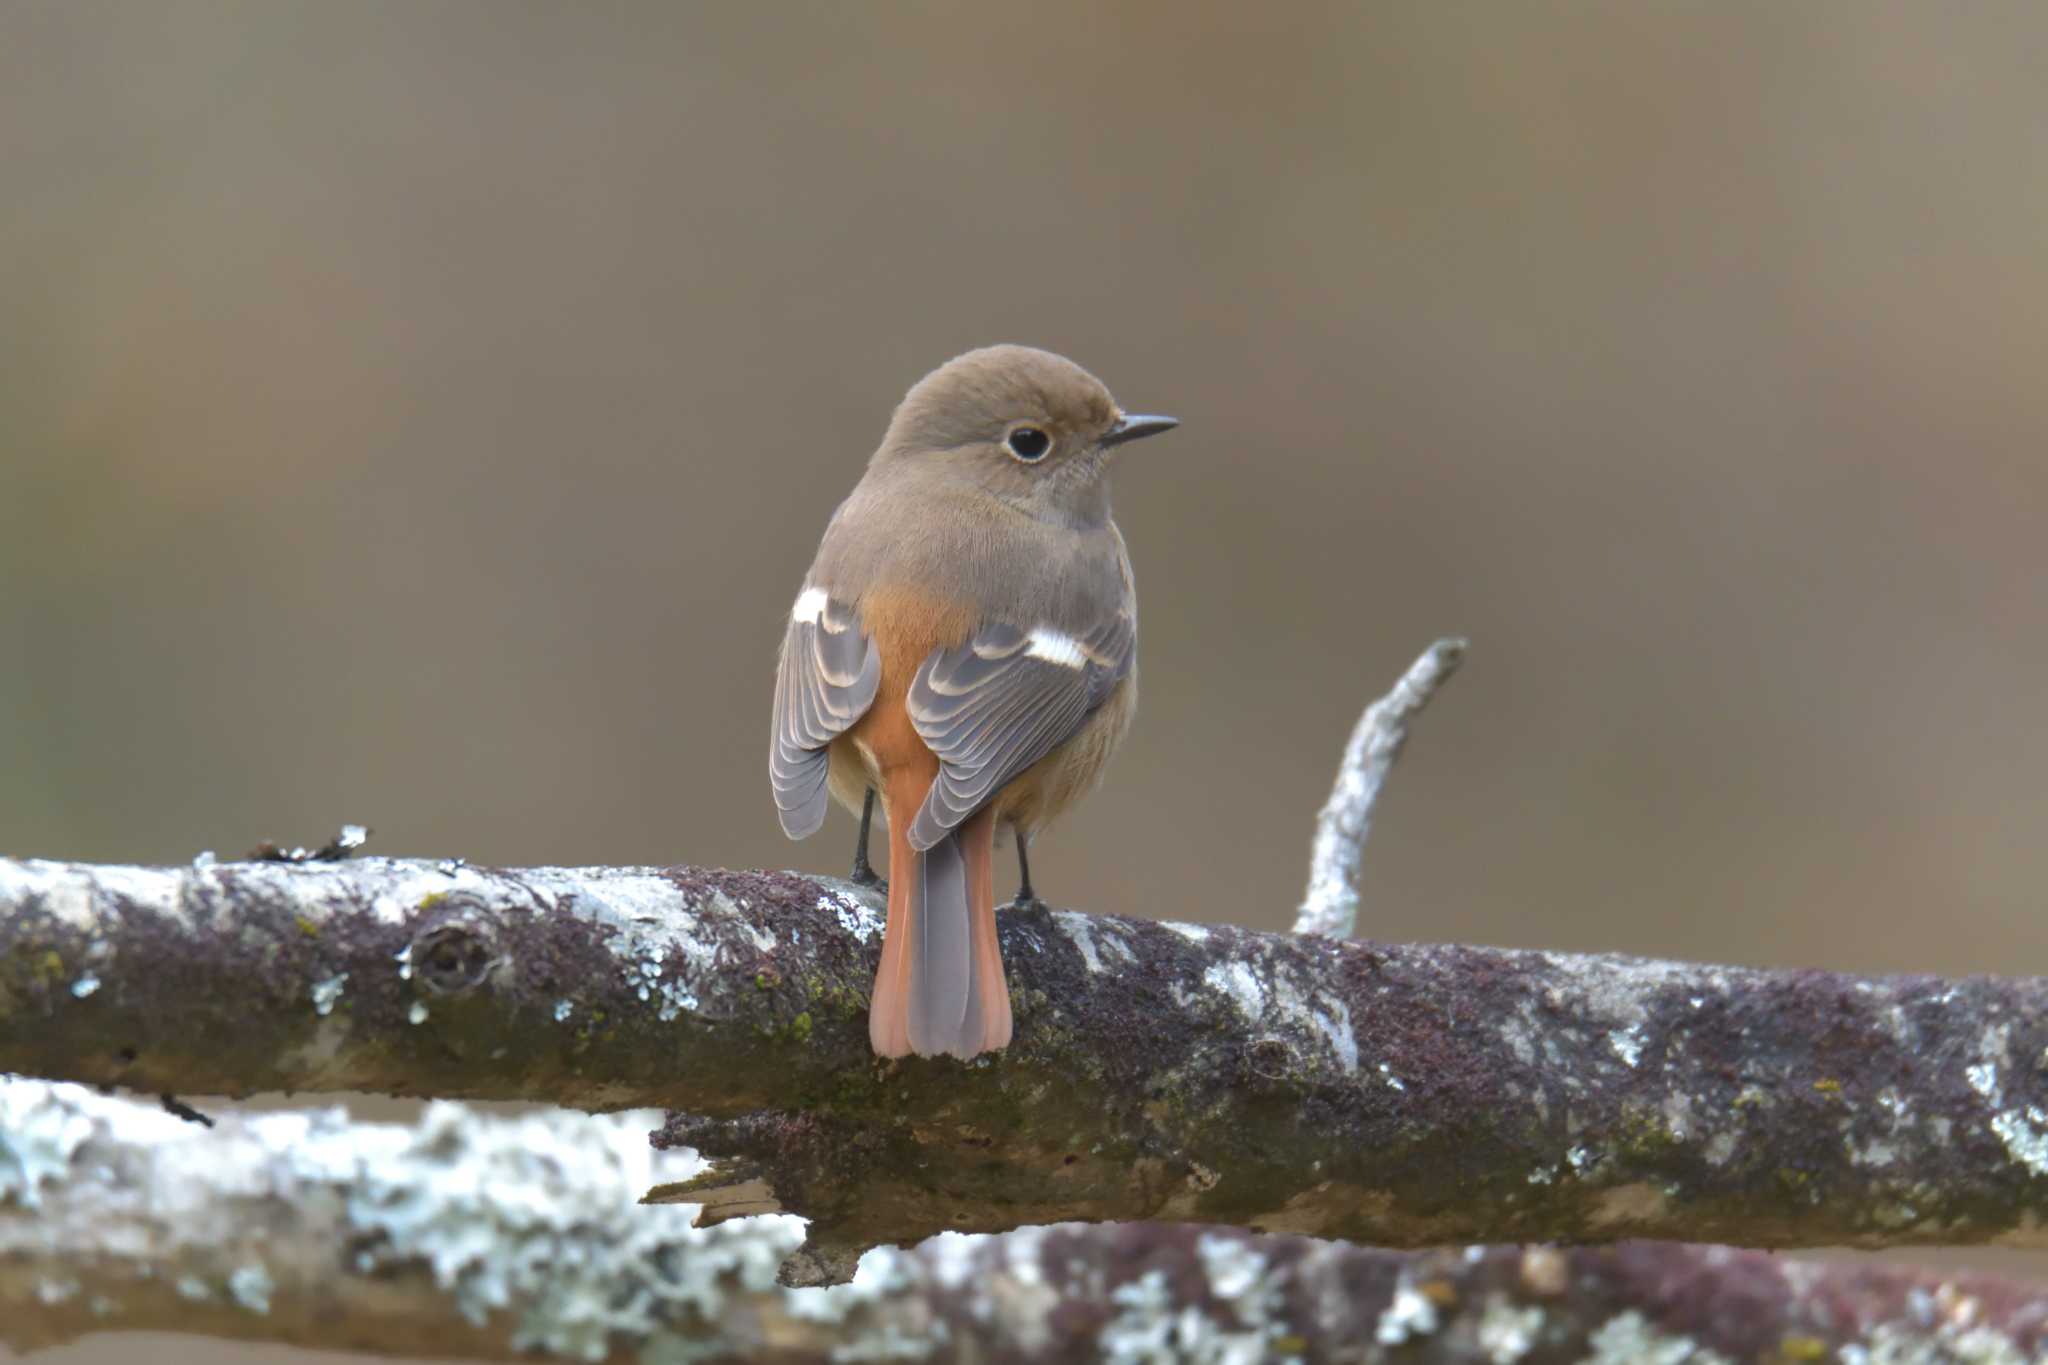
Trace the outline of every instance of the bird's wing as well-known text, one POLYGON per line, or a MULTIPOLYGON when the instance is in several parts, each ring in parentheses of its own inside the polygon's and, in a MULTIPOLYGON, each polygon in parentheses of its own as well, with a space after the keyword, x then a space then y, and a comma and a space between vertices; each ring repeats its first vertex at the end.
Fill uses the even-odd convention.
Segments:
POLYGON ((933 653, 917 671, 906 698, 909 715, 919 735, 941 761, 940 771, 907 835, 913 849, 929 848, 993 797, 1002 787, 1075 733, 1132 668, 1136 624, 1128 609, 1115 611, 1086 634, 1074 635, 1044 627, 1025 629, 1003 624, 986 624, 961 646, 933 653))
POLYGON ((817 588, 805 587, 792 612, 781 655, 775 692, 770 767, 771 784, 782 827, 790 838, 804 838, 821 827, 827 808, 828 745, 862 716, 874 701, 880 679, 880 654, 861 627, 858 610, 817 588))

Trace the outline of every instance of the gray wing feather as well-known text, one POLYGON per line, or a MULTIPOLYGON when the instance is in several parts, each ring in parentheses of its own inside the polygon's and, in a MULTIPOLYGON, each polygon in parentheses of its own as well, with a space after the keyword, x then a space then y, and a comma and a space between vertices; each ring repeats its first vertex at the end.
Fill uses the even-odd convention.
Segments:
POLYGON ((785 637, 775 690, 769 776, 782 827, 790 838, 803 838, 819 829, 827 810, 828 747, 833 739, 853 725, 872 705, 880 680, 880 655, 861 628, 857 609, 836 600, 828 600, 813 619, 792 619, 785 637))
POLYGON ((940 772, 907 835, 911 846, 920 850, 931 848, 1017 776, 1073 735, 1130 670, 1136 631, 1129 615, 1121 611, 1085 635, 1066 639, 1080 652, 1079 664, 1033 654, 1031 632, 1005 624, 987 624, 960 647, 932 654, 913 679, 907 700, 910 717, 920 736, 941 761, 940 772))

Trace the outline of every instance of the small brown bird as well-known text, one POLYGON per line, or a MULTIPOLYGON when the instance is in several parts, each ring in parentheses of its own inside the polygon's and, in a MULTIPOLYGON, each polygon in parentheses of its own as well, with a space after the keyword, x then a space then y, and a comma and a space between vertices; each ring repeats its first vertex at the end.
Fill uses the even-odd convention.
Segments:
POLYGON ((1117 446, 1176 427, 1175 418, 1124 415, 1100 381, 1070 361, 1039 349, 1000 345, 960 355, 915 384, 899 406, 864 476, 832 518, 787 623, 775 694, 770 779, 784 832, 801 839, 821 827, 829 795, 862 817, 853 875, 872 884, 865 848, 877 792, 889 831, 888 921, 871 1004, 871 1042, 878 1055, 976 1055, 1008 1044, 1012 1018, 994 918, 992 855, 999 824, 1016 834, 1023 903, 1034 901, 1026 849, 1033 835, 1093 787, 1135 712, 1136 603, 1126 547, 1111 515, 1107 466, 1117 446))

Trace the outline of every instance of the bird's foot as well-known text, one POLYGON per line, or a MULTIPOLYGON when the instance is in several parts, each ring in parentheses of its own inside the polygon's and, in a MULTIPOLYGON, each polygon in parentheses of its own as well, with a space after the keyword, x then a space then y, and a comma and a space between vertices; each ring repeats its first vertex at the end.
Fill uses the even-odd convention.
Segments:
POLYGON ((1022 889, 1011 899, 1006 908, 1014 910, 1035 911, 1045 911, 1050 909, 1044 901, 1028 889, 1022 889))
POLYGON ((888 890, 888 882, 875 871, 872 866, 860 862, 849 873, 847 880, 860 887, 873 890, 878 894, 886 897, 888 890))

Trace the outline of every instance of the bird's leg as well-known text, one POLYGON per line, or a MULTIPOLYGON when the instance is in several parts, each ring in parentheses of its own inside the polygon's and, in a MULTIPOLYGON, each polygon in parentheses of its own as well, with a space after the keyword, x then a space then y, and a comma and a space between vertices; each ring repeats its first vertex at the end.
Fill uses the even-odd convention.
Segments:
POLYGON ((1023 828, 1012 825, 1012 833, 1015 841, 1020 875, 1020 886, 1012 902, 1012 907, 1037 909, 1043 908, 1043 904, 1036 895, 1032 885, 1027 853, 1028 837, 1023 828))
POLYGON ((874 870, 868 858, 869 835, 876 796, 875 790, 871 787, 866 790, 860 822, 855 853, 849 879, 856 885, 873 888, 886 895, 888 885, 874 870))

